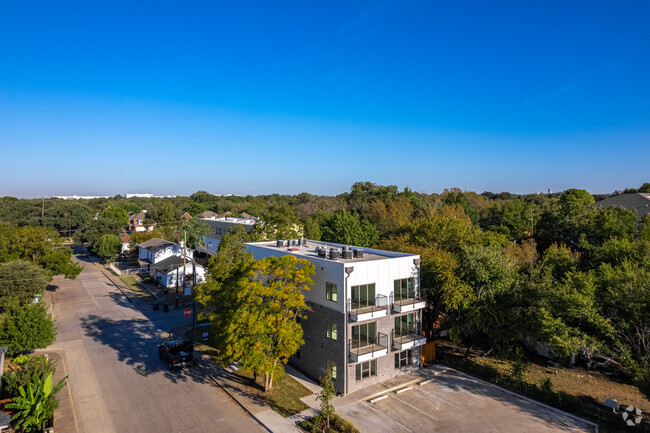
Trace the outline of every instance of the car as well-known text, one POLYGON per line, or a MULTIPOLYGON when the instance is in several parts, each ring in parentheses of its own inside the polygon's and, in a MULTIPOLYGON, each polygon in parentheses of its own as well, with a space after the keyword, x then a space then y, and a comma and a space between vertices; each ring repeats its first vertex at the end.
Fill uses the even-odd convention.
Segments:
POLYGON ((169 369, 179 368, 190 365, 194 362, 193 351, 193 342, 186 339, 182 339, 178 340, 170 340, 158 346, 158 357, 168 363, 169 369))

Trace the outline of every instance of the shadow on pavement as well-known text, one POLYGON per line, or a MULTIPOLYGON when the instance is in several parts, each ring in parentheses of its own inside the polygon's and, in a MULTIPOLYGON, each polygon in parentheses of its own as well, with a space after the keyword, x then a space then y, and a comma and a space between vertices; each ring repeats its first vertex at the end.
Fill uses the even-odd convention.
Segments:
POLYGON ((86 336, 93 338, 94 340, 115 350, 119 360, 134 368, 138 374, 145 376, 161 372, 173 383, 191 381, 199 383, 211 383, 207 377, 195 366, 191 366, 182 370, 171 371, 158 357, 157 346, 164 341, 162 331, 155 326, 152 322, 146 319, 133 319, 115 320, 95 315, 91 315, 81 319, 81 326, 86 336))

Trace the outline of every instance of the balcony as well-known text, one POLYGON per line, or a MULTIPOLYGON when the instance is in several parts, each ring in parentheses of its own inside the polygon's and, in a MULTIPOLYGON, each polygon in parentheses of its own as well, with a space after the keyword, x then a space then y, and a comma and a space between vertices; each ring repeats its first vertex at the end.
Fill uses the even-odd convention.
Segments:
POLYGON ((398 313, 402 313, 422 309, 426 306, 426 302, 418 297, 414 291, 409 291, 406 293, 399 293, 391 292, 390 298, 390 302, 391 306, 393 312, 398 313))
POLYGON ((392 348, 395 350, 407 350, 416 347, 424 345, 426 342, 426 337, 419 332, 415 330, 410 330, 410 332, 396 334, 394 329, 391 334, 392 348))
POLYGON ((374 299, 366 300, 348 299, 347 304, 347 310, 349 314, 349 318, 351 322, 358 322, 387 316, 388 298, 384 295, 377 295, 374 299))
POLYGON ((360 346, 358 341, 350 339, 348 344, 349 346, 349 360, 353 363, 366 361, 386 355, 388 351, 388 335, 378 332, 376 338, 368 338, 368 341, 362 346, 360 346))

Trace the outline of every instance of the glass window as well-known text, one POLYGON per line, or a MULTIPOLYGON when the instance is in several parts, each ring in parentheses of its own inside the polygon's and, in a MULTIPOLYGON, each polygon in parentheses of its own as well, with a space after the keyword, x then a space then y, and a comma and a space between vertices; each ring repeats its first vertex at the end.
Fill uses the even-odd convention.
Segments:
POLYGON ((376 376, 376 369, 377 367, 376 360, 372 360, 367 362, 361 363, 356 365, 355 370, 355 380, 358 381, 364 380, 376 376))
POLYGON ((394 297, 395 301, 401 301, 407 299, 411 299, 415 298, 414 285, 414 278, 410 278, 394 280, 394 297))
POLYGON ((400 337, 416 333, 415 332, 414 319, 414 313, 403 315, 395 318, 395 336, 400 337))
POLYGON ((328 359, 326 361, 327 371, 331 372, 332 378, 333 379, 335 380, 337 376, 337 368, 336 363, 328 359))
POLYGON ((352 327, 352 348, 364 347, 375 343, 376 337, 376 322, 371 322, 358 325, 352 327))
POLYGON ((375 284, 373 283, 371 284, 362 285, 356 286, 352 286, 351 290, 352 294, 351 298, 351 309, 358 309, 376 305, 375 304, 375 284))
POLYGON ((337 340, 337 324, 332 322, 327 321, 326 323, 327 329, 327 337, 334 340, 337 340))
POLYGON ((395 359, 395 368, 400 368, 412 365, 412 350, 406 350, 408 351, 404 351, 397 353, 394 355, 395 359))
POLYGON ((337 302, 337 285, 332 283, 326 282, 326 299, 335 302, 337 302))

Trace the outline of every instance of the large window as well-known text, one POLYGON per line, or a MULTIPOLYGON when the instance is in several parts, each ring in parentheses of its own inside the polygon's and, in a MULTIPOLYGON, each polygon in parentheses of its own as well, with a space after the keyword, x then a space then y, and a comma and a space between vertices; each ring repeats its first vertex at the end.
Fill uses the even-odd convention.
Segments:
POLYGON ((377 368, 376 360, 372 360, 367 362, 361 363, 356 365, 356 373, 355 377, 356 381, 364 380, 376 376, 376 372, 377 368))
POLYGON ((335 362, 328 359, 326 361, 326 365, 327 371, 331 372, 332 378, 333 379, 335 380, 337 376, 337 367, 335 362))
POLYGON ((400 337, 416 333, 415 332, 414 319, 414 313, 403 315, 395 318, 395 336, 400 337))
POLYGON ((371 322, 358 325, 352 327, 352 347, 353 349, 370 345, 375 344, 376 336, 376 322, 371 322))
POLYGON ((375 285, 373 282, 372 284, 368 284, 356 286, 352 286, 351 290, 352 294, 351 298, 351 309, 358 309, 376 305, 375 304, 375 285))
POLYGON ((326 282, 326 299, 335 302, 337 302, 337 285, 332 283, 326 282))
POLYGON ((394 281, 394 301, 400 301, 408 299, 412 299, 415 297, 414 286, 414 278, 407 278, 403 279, 399 279, 394 281))
POLYGON ((395 358, 395 368, 400 368, 412 365, 412 350, 408 350, 397 353, 396 352, 394 356, 395 358))
POLYGON ((327 329, 327 337, 334 340, 337 340, 337 324, 332 322, 327 321, 326 323, 327 329))

